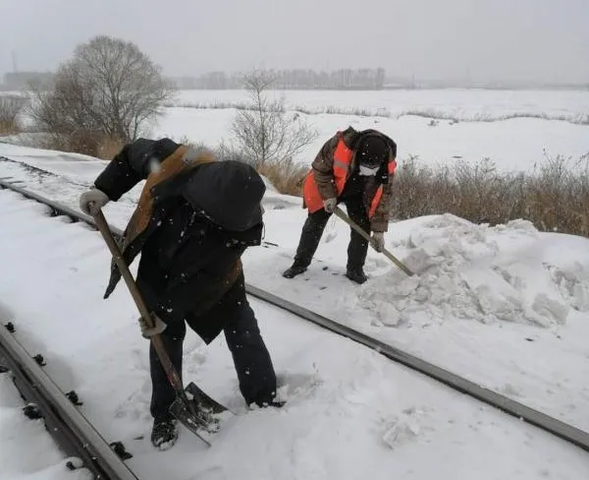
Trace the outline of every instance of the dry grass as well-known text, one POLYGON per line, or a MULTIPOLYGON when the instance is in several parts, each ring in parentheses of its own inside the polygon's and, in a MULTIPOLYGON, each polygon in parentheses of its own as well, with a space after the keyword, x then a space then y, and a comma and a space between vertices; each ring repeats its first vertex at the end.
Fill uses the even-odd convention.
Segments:
MULTIPOLYGON (((291 111, 311 115, 325 114, 336 115, 351 115, 367 117, 371 116, 389 118, 393 115, 385 108, 372 109, 353 107, 345 108, 333 106, 310 108, 303 106, 295 106, 291 106, 291 111)), ((209 102, 176 102, 167 102, 163 105, 167 108, 189 108, 203 110, 214 110, 235 109, 241 111, 258 111, 258 109, 249 104, 242 102, 223 102, 219 101, 209 102)), ((262 111, 268 111, 268 108, 263 108, 262 111)), ((285 107, 282 107, 282 111, 286 111, 285 107)))
POLYGON ((224 102, 220 101, 208 102, 188 102, 168 101, 162 105, 167 108, 188 108, 202 110, 222 110, 229 109, 246 110, 250 108, 246 103, 242 102, 224 102))
POLYGON ((266 177, 281 194, 300 196, 302 192, 303 181, 309 170, 307 167, 296 164, 290 160, 286 160, 278 162, 268 162, 259 166, 257 170, 262 175, 266 177))
POLYGON ((515 219, 529 220, 540 230, 589 236, 589 156, 575 164, 561 157, 548 158, 530 173, 499 173, 490 160, 484 160, 476 164, 458 162, 454 165, 435 168, 418 165, 414 159, 402 162, 396 179, 392 211, 394 218, 401 220, 432 214, 451 213, 476 223, 503 224, 515 219))
POLYGON ((108 160, 112 160, 116 154, 120 152, 124 145, 124 143, 122 140, 109 137, 103 137, 98 146, 98 152, 96 156, 101 159, 108 160))
MULTIPOLYGON (((265 176, 280 194, 302 196, 302 183, 309 168, 303 165, 295 163, 290 157, 280 160, 268 161, 255 165, 256 169, 260 175, 265 176)), ((253 165, 255 162, 241 151, 222 142, 216 149, 215 153, 219 159, 226 160, 236 160, 253 165)))
POLYGON ((18 115, 27 103, 27 101, 25 97, 14 95, 0 95, 0 136, 14 135, 20 132, 18 121, 18 115))
POLYGON ((47 134, 43 136, 35 138, 32 146, 40 148, 87 155, 106 160, 110 160, 121 150, 124 145, 124 141, 101 134, 95 134, 88 132, 79 132, 67 135, 47 134))
MULTIPOLYGON (((393 219, 402 220, 426 215, 450 213, 478 224, 498 225, 517 219, 529 220, 541 231, 566 233, 589 237, 589 154, 575 163, 562 157, 547 158, 532 171, 525 173, 507 173, 498 171, 491 160, 485 159, 475 164, 459 161, 454 164, 436 167, 421 165, 413 158, 401 162, 395 179, 393 203, 391 210, 393 219)), ((267 164, 258 167, 258 171, 269 179, 280 193, 302 196, 302 181, 308 171, 307 166, 296 164, 289 160, 267 164)))
MULTIPOLYGON (((492 161, 486 159, 474 164, 461 161, 452 164, 436 167, 422 165, 414 158, 401 161, 394 183, 392 217, 397 220, 408 219, 426 215, 450 213, 476 223, 503 224, 515 219, 530 220, 539 230, 573 234, 589 237, 589 153, 575 163, 562 157, 547 158, 529 173, 506 173, 498 171, 492 161)), ((68 136, 48 136, 39 147, 86 154, 105 159, 111 159, 124 146, 122 142, 108 137, 77 134, 68 136)), ((308 165, 295 163, 288 157, 282 160, 268 161, 256 166, 259 173, 267 178, 281 194, 302 196, 302 183, 309 169, 308 165)), ((253 165, 253 160, 241 152, 222 144, 216 150, 218 157, 224 160, 237 160, 253 165)), ((176 140, 182 143, 189 143, 186 138, 176 140)))
POLYGON ((13 122, 9 122, 3 121, 0 120, 0 137, 3 136, 7 136, 16 134, 20 131, 17 124, 13 122))

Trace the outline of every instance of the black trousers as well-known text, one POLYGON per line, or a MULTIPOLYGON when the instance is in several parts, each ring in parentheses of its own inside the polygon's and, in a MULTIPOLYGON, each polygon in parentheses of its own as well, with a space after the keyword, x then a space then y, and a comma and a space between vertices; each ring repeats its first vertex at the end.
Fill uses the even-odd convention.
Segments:
MULTIPOLYGON (((178 373, 182 376, 183 341, 186 333, 186 325, 197 325, 197 322, 220 321, 224 318, 230 319, 224 330, 226 341, 231 352, 239 383, 240 390, 247 404, 256 403, 260 406, 273 400, 276 393, 276 377, 269 353, 261 336, 255 315, 247 300, 243 283, 233 287, 240 290, 237 295, 233 291, 227 301, 222 301, 204 315, 187 317, 185 322, 176 322, 168 326, 162 334, 162 339, 167 352, 178 373)), ((175 399, 175 393, 168 381, 166 375, 153 346, 150 344, 150 365, 152 385, 152 394, 150 410, 153 418, 170 418, 169 408, 175 399)))
MULTIPOLYGON (((303 227, 299 243, 295 257, 295 264, 306 267, 310 264, 317 249, 325 228, 331 216, 331 214, 322 209, 309 215, 303 227)), ((351 229, 351 234, 347 254, 348 254, 347 265, 347 270, 358 270, 363 268, 366 259, 368 248, 368 242, 359 234, 355 230, 351 229)), ((363 201, 363 195, 360 194, 339 199, 337 203, 345 203, 350 219, 356 223, 370 235, 371 229, 370 220, 363 201)))

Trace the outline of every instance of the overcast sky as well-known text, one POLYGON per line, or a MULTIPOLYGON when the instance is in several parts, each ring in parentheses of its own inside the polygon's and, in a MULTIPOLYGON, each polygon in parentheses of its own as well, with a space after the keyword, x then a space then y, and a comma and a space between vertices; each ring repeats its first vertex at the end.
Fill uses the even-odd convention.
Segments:
POLYGON ((0 74, 12 70, 12 51, 16 52, 18 70, 51 70, 70 56, 75 45, 99 34, 112 35, 133 41, 170 75, 194 75, 213 70, 235 71, 254 67, 328 69, 384 66, 389 75, 414 76, 418 79, 471 78, 475 80, 525 80, 569 82, 589 81, 589 0, 194 0, 0 0, 0 74))

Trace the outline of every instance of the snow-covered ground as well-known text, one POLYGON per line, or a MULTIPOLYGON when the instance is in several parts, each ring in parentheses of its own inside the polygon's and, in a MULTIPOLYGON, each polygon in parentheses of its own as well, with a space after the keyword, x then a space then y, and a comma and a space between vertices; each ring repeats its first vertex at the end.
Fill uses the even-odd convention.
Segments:
MULTIPOLYGON (((501 170, 529 170, 549 157, 561 155, 575 161, 589 153, 589 91, 503 91, 446 89, 448 90, 410 90, 351 92, 323 91, 283 91, 287 106, 294 109, 301 108, 306 112, 297 114, 318 132, 320 136, 297 156, 295 160, 308 164, 326 139, 350 125, 357 129, 376 128, 390 135, 398 144, 398 153, 401 160, 416 156, 419 162, 430 165, 454 161, 458 158, 470 162, 477 162, 484 158, 491 158, 501 170), (355 115, 360 112, 371 116, 355 115)), ((229 128, 236 111, 232 108, 218 109, 171 108, 152 130, 153 135, 183 137, 213 145, 232 139, 229 128)), ((225 105, 248 102, 246 91, 182 91, 177 94, 176 105, 225 105)))
MULTIPOLYGON (((145 341, 138 335, 132 301, 122 285, 108 302, 101 299, 108 272, 108 253, 99 235, 82 225, 40 216, 45 208, 9 192, 0 192, 0 262, 10 274, 0 280, 0 299, 13 311, 22 343, 47 357, 49 371, 66 391, 74 388, 86 403, 82 410, 109 440, 123 440, 135 456, 129 463, 144 478, 212 479, 233 478, 333 478, 498 479, 580 479, 589 477, 588 455, 541 432, 386 361, 376 353, 329 334, 259 302, 252 301, 290 402, 282 411, 258 411, 241 415, 207 452, 187 433, 173 450, 154 455, 147 438, 149 385, 145 341)), ((478 226, 452 216, 431 216, 392 224, 386 237, 387 247, 419 274, 411 279, 371 250, 366 267, 371 281, 359 287, 342 277, 349 230, 335 218, 331 220, 310 271, 290 281, 279 275, 291 262, 305 214, 298 199, 268 191, 266 197, 266 241, 279 245, 250 249, 245 259, 247 281, 424 358, 583 429, 589 431, 589 274, 588 239, 558 234, 539 233, 523 220, 499 227, 478 226)), ((37 151, 0 145, 0 154, 19 162, 0 162, 0 176, 22 181, 21 185, 77 208, 77 197, 106 164, 58 154, 52 159, 37 151), (20 162, 53 171, 53 175, 26 169, 20 162)), ((186 340, 186 376, 244 414, 228 353, 221 338, 207 348, 193 335, 186 340)), ((104 212, 111 223, 122 228, 131 213, 140 186, 118 202, 107 205, 104 212)), ((5 478, 25 478, 24 462, 16 461, 5 478)), ((15 397, 0 384, 0 407, 15 407, 3 399, 15 397)), ((52 453, 38 469, 57 463, 52 453)), ((37 478, 55 478, 42 471, 37 478)))
POLYGON ((28 420, 22 413, 22 401, 8 374, 0 374, 0 480, 86 480, 92 478, 88 471, 68 472, 64 466, 63 454, 56 447, 52 439, 47 433, 41 420, 28 420))

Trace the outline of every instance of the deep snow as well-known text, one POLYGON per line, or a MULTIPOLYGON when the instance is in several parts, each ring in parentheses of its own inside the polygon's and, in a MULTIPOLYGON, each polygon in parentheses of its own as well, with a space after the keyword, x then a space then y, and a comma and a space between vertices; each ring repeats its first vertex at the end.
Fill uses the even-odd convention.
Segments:
MULTIPOLYGON (((36 351, 45 352, 49 369, 66 391, 75 388, 86 403, 83 410, 108 438, 124 440, 136 456, 131 462, 145 478, 159 478, 178 465, 173 478, 249 478, 357 478, 362 474, 377 478, 523 478, 585 478, 589 473, 586 455, 542 433, 387 362, 374 353, 305 324, 259 302, 252 301, 281 377, 286 378, 290 406, 281 411, 252 412, 242 417, 216 441, 216 447, 204 454, 197 441, 184 434, 177 448, 153 458, 147 438, 134 442, 133 437, 149 433, 147 406, 149 391, 145 343, 137 333, 134 307, 122 284, 111 301, 100 300, 107 277, 107 251, 97 233, 81 225, 38 216, 47 209, 8 192, 0 192, 0 260, 11 274, 0 281, 0 298, 14 313, 22 341, 36 351)), ((478 226, 452 216, 433 216, 392 224, 386 237, 388 248, 420 274, 410 279, 380 256, 370 251, 366 267, 372 281, 358 287, 342 277, 349 229, 336 219, 331 220, 310 272, 291 281, 279 276, 290 262, 304 218, 299 199, 281 196, 270 190, 265 194, 267 246, 249 250, 245 259, 247 281, 409 351, 583 429, 588 430, 589 318, 589 264, 586 238, 536 232, 528 222, 518 221, 499 227, 478 226)), ((38 156, 38 152, 0 146, 0 154, 53 171, 53 175, 27 170, 20 164, 0 162, 0 175, 22 180, 22 185, 77 208, 77 197, 106 164, 60 155, 58 163, 38 156)), ((230 361, 222 340, 207 348, 194 336, 188 337, 185 355, 187 376, 243 413, 230 361)), ((123 228, 141 186, 104 209, 108 220, 123 228)), ((59 468, 56 453, 49 450, 37 468, 59 468)), ((7 478, 27 478, 16 476, 21 460, 7 478)), ((0 383, 0 399, 10 395, 0 383)))
MULTIPOLYGON (((31 351, 43 352, 48 364, 46 370, 64 390, 75 389, 85 403, 80 409, 108 440, 122 440, 135 457, 127 462, 142 479, 323 478, 357 479, 362 476, 373 478, 455 479, 544 478, 580 479, 589 473, 588 455, 542 432, 388 361, 376 353, 303 322, 274 308, 252 300, 283 386, 280 394, 290 402, 281 410, 257 410, 246 413, 239 395, 229 353, 221 337, 208 348, 192 333, 185 342, 185 379, 194 381, 239 413, 233 423, 216 437, 213 448, 207 450, 196 438, 183 431, 177 446, 166 452, 154 452, 148 441, 150 422, 148 411, 149 383, 146 341, 139 336, 132 299, 120 288, 108 302, 100 299, 108 272, 108 253, 98 233, 79 223, 43 216, 45 207, 6 191, 0 191, 0 262, 9 268, 9 281, 0 282, 0 294, 12 312, 20 341, 31 351)), ((10 438, 17 460, 10 471, 3 470, 4 478, 20 479, 33 469, 39 479, 51 478, 52 473, 65 471, 49 448, 42 450, 50 471, 45 473, 23 459, 31 451, 10 438)))
POLYGON ((46 431, 42 420, 28 420, 22 413, 22 401, 8 374, 0 374, 0 480, 24 479, 29 480, 84 480, 92 478, 88 471, 66 472, 63 457, 46 431))
POLYGON ((304 218, 298 210, 278 211, 269 210, 266 214, 268 223, 267 240, 281 246, 267 251, 248 252, 249 281, 256 286, 267 289, 327 316, 438 364, 467 378, 584 429, 589 429, 589 386, 586 381, 589 374, 589 319, 587 300, 589 289, 589 240, 572 236, 536 232, 528 222, 518 221, 499 227, 478 226, 449 215, 426 217, 391 224, 386 239, 386 247, 419 275, 409 278, 382 256, 370 251, 365 269, 372 280, 361 286, 352 284, 343 277, 349 228, 336 219, 331 219, 310 270, 292 281, 279 276, 292 260, 304 218))
MULTIPOLYGON (((349 229, 334 217, 328 224, 314 262, 308 273, 294 280, 282 279, 281 272, 291 263, 305 215, 300 199, 280 195, 269 189, 265 197, 266 248, 248 250, 244 259, 249 282, 408 351, 531 406, 589 431, 589 419, 585 413, 589 408, 589 346, 585 340, 589 334, 589 259, 586 254, 589 241, 581 237, 537 232, 529 222, 519 221, 493 228, 475 225, 451 215, 424 217, 391 224, 386 237, 388 249, 421 274, 409 279, 381 255, 369 250, 366 269, 372 280, 362 287, 352 284, 339 275, 343 272, 349 229)), ((79 194, 93 181, 102 162, 81 162, 64 158, 66 168, 54 163, 51 168, 57 173, 63 168, 68 177, 31 175, 16 164, 0 162, 0 178, 6 172, 36 191, 76 208, 79 194)), ((140 185, 104 209, 110 222, 122 229, 131 214, 140 189, 140 185)), ((19 149, 19 159, 45 168, 51 160, 31 160, 26 149, 19 149)))

